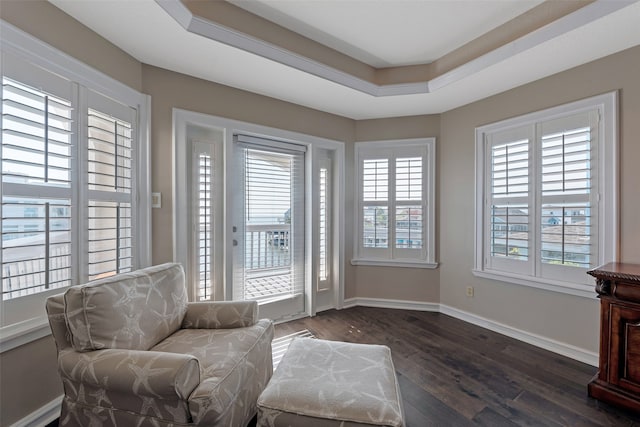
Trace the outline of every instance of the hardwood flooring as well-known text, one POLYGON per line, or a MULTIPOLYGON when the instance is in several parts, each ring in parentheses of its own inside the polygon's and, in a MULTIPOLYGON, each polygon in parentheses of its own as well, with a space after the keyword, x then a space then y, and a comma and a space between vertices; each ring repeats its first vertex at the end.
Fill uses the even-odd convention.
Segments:
POLYGON ((587 397, 587 384, 596 372, 596 368, 439 313, 359 307, 339 311, 331 310, 315 316, 276 325, 276 338, 308 328, 317 338, 361 343, 384 344, 391 348, 404 402, 407 427, 482 425, 487 426, 640 426, 640 415, 621 410, 587 397))

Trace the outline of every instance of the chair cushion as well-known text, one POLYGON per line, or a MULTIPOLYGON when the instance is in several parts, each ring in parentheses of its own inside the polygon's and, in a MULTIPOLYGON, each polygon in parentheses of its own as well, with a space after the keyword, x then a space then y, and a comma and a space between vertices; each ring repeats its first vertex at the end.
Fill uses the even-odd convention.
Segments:
POLYGON ((73 346, 77 351, 89 351, 108 348, 115 349, 147 350, 180 328, 181 323, 187 309, 187 299, 184 272, 180 264, 168 263, 91 282, 84 285, 71 287, 64 293, 65 311, 65 321, 70 332, 73 346))
POLYGON ((199 424, 216 425, 228 412, 232 405, 255 408, 257 397, 265 386, 272 373, 271 342, 273 335, 273 326, 270 320, 263 319, 248 327, 229 329, 181 329, 152 348, 151 351, 176 353, 193 355, 198 359, 200 368, 200 384, 189 397, 189 405, 194 421, 199 424), (239 402, 239 396, 243 394, 251 396, 251 401, 239 402))

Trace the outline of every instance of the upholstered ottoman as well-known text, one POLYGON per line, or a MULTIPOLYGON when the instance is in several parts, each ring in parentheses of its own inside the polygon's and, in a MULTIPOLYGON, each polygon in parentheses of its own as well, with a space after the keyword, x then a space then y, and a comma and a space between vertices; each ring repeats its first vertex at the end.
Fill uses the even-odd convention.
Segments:
POLYGON ((258 427, 285 427, 293 426, 316 427, 339 426, 344 427, 381 426, 404 427, 402 402, 389 347, 384 346, 346 343, 307 338, 298 338, 293 341, 270 381, 258 400, 258 427))

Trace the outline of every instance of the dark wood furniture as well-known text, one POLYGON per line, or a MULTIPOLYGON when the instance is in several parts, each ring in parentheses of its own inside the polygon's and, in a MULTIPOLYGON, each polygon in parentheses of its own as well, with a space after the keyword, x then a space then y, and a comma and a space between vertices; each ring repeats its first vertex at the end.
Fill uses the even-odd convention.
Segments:
POLYGON ((588 392, 591 397, 635 411, 640 413, 640 264, 610 263, 587 272, 597 279, 595 287, 601 302, 601 311, 599 372, 588 385, 588 392))

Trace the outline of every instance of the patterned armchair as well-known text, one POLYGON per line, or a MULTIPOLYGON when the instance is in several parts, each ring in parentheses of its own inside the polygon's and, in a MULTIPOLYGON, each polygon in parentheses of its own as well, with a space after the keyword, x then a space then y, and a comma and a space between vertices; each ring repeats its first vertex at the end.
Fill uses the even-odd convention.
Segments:
POLYGON ((63 294, 50 297, 46 305, 49 320, 58 351, 58 366, 65 392, 60 421, 61 426, 151 426, 158 427, 181 426, 245 426, 257 412, 257 399, 272 375, 271 343, 274 329, 271 320, 257 320, 257 304, 253 302, 211 302, 189 303, 186 294, 184 273, 180 264, 168 263, 70 288, 63 294))

